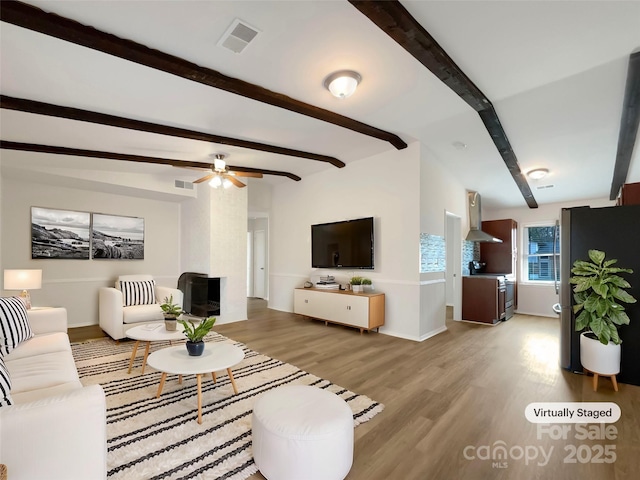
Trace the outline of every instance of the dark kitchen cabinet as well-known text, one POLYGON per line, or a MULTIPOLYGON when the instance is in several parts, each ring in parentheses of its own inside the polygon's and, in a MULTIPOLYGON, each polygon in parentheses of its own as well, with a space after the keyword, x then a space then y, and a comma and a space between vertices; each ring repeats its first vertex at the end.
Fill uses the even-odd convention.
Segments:
POLYGON ((502 240, 504 243, 480 243, 480 252, 481 262, 486 263, 485 273, 494 273, 508 275, 516 275, 517 249, 517 221, 510 219, 483 221, 481 227, 483 231, 502 240))
POLYGON ((504 243, 480 243, 480 254, 481 262, 486 263, 485 273, 498 274, 506 275, 512 291, 512 300, 507 302, 507 318, 510 318, 517 307, 517 285, 516 280, 518 251, 517 250, 517 222, 512 219, 482 221, 482 230, 489 234, 501 239, 504 243))
POLYGON ((503 280, 502 282, 496 277, 479 275, 463 276, 462 297, 462 319, 472 321, 491 324, 495 324, 502 320, 506 320, 506 286, 503 280))
POLYGON ((640 205, 640 183, 629 183, 622 186, 621 193, 617 203, 619 205, 640 205))

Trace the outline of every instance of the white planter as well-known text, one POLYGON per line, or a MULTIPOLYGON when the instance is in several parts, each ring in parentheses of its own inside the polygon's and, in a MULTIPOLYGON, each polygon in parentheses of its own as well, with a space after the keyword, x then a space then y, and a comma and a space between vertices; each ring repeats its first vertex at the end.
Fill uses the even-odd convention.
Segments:
POLYGON ((607 345, 603 345, 599 340, 590 338, 585 335, 584 331, 580 336, 580 359, 583 367, 591 372, 603 375, 616 375, 620 372, 621 350, 621 345, 617 345, 611 342, 607 345))
POLYGON ((364 285, 352 285, 352 291, 355 293, 360 293, 364 292, 364 285))

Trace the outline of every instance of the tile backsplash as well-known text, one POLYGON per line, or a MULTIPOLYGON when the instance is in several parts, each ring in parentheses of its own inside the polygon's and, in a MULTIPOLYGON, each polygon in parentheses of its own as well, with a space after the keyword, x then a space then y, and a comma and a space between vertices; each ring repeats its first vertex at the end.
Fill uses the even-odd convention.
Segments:
POLYGON ((470 275, 469 264, 472 261, 480 261, 480 247, 479 242, 474 242, 464 240, 462 247, 462 275, 470 275))
MULTIPOLYGON (((420 235, 420 273, 442 272, 446 271, 446 245, 445 238, 441 236, 422 233, 420 235)), ((463 241, 462 248, 462 275, 470 275, 469 264, 473 260, 480 261, 480 247, 479 242, 463 241)))
POLYGON ((444 237, 436 235, 421 233, 420 236, 420 273, 443 272, 446 270, 446 245, 444 237))

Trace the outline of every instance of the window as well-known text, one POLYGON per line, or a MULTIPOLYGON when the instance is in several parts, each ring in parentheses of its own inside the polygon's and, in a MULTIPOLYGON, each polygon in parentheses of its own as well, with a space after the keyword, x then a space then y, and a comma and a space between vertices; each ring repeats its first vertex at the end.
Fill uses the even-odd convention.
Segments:
POLYGON ((559 243, 559 237, 555 225, 550 225, 529 226, 524 227, 523 231, 524 242, 523 249, 525 257, 523 263, 523 277, 525 281, 536 282, 553 282, 555 273, 555 280, 559 280, 559 256, 560 252, 559 243))

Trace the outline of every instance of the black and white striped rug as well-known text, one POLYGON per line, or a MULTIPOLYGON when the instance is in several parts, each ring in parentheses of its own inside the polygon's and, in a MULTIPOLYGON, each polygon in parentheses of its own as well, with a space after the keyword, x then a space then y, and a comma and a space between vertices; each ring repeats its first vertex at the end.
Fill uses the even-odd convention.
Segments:
MULTIPOLYGON (((110 338, 71 345, 81 381, 85 385, 100 383, 106 393, 108 450, 107 463, 109 479, 145 480, 152 479, 244 479, 257 471, 251 453, 251 417, 253 405, 259 395, 278 386, 293 384, 313 385, 334 392, 346 401, 353 411, 354 426, 369 420, 383 409, 383 405, 301 370, 296 367, 251 350, 247 346, 211 332, 206 342, 226 342, 236 345, 244 350, 246 358, 232 369, 239 393, 235 396, 226 372, 219 372, 216 385, 212 382, 211 377, 203 376, 202 392, 203 396, 202 425, 197 424, 197 395, 195 376, 185 376, 180 386, 177 376, 168 375, 161 397, 155 398, 161 374, 148 366, 141 376, 142 349, 138 349, 138 357, 131 374, 126 374, 134 342, 114 342, 110 338)), ((168 346, 168 343, 152 343, 151 351, 168 346)))

